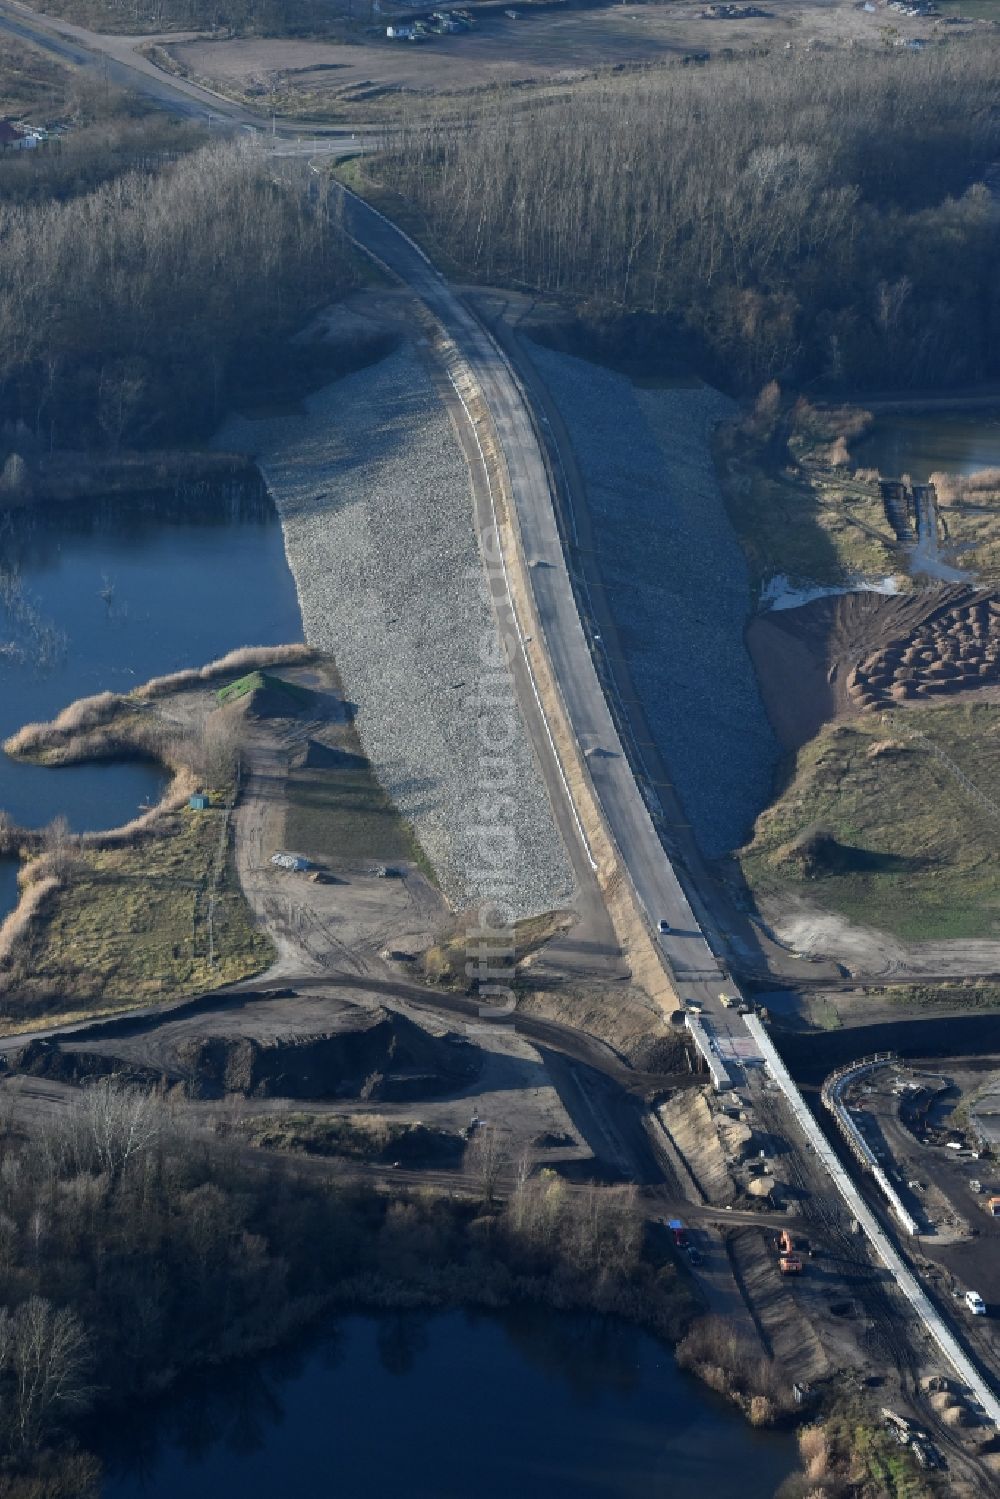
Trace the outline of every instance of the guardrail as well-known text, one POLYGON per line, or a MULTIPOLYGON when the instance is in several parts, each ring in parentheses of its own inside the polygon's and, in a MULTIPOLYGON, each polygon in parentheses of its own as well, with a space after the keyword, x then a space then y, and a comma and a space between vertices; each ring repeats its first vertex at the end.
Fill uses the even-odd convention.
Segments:
POLYGON ((905 1207, 881 1164, 856 1123, 843 1096, 846 1090, 870 1073, 895 1061, 895 1053, 888 1052, 874 1055, 838 1069, 825 1080, 821 1090, 821 1097, 825 1107, 833 1114, 849 1147, 864 1169, 869 1171, 884 1195, 891 1209, 908 1235, 915 1236, 920 1233, 920 1226, 905 1207))
POLYGON ((806 1139, 831 1177, 844 1202, 860 1226, 877 1257, 892 1276, 899 1290, 909 1303, 955 1373, 971 1393, 991 1422, 1000 1428, 1000 1400, 976 1368, 941 1315, 923 1290, 849 1176, 801 1095, 761 1021, 753 1015, 744 1017, 747 1028, 757 1045, 770 1075, 781 1089, 806 1139))

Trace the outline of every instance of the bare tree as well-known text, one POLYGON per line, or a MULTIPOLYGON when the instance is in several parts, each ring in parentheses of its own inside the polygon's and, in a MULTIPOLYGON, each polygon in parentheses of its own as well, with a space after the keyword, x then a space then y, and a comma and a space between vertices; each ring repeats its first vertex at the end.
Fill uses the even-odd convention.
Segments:
POLYGON ((243 722, 224 708, 207 716, 196 735, 187 747, 191 767, 209 788, 222 790, 231 785, 240 767, 244 737, 243 722))
POLYGON ((481 1125, 472 1137, 465 1151, 465 1168, 474 1175, 481 1189, 484 1201, 489 1205, 494 1202, 499 1181, 511 1157, 511 1136, 492 1125, 481 1125))
POLYGON ((61 879, 66 880, 73 874, 79 862, 79 837, 73 834, 68 819, 60 813, 43 831, 42 838, 43 852, 51 871, 61 879))
POLYGON ((115 1079, 108 1077, 84 1089, 77 1111, 79 1126, 101 1170, 114 1182, 120 1178, 133 1158, 151 1149, 163 1134, 164 1112, 162 1101, 151 1093, 123 1086, 115 1079))
POLYGON ((7 1398, 2 1402, 3 1416, 8 1424, 10 1445, 28 1451, 35 1449, 70 1417, 87 1409, 93 1394, 90 1382, 91 1354, 88 1337, 76 1315, 66 1308, 55 1308, 45 1299, 34 1295, 14 1311, 0 1307, 0 1388, 6 1388, 7 1398))

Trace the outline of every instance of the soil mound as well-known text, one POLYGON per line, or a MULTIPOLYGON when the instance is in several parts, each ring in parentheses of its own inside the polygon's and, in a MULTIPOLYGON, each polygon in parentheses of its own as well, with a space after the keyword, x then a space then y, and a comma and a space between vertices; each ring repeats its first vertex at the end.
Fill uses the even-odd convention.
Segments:
POLYGON ((874 711, 935 695, 992 685, 1000 681, 1000 595, 965 589, 956 596, 946 597, 907 633, 890 640, 864 656, 847 674, 847 691, 855 706, 874 711))
POLYGON ((177 1058, 191 1092, 199 1096, 238 1094, 246 1097, 308 1099, 356 1097, 399 1101, 422 1098, 458 1088, 474 1076, 479 1064, 478 1050, 456 1036, 435 1037, 400 1014, 379 1008, 328 1034, 291 1039, 262 1040, 257 1038, 214 1036, 195 1038, 178 1047, 177 1058))
POLYGON ((254 671, 221 689, 215 695, 221 707, 234 708, 247 717, 260 719, 299 715, 311 700, 311 694, 306 690, 269 673, 261 671, 254 671))
POLYGON ((822 598, 800 607, 758 615, 747 628, 747 640, 770 721, 784 748, 795 751, 817 734, 825 722, 838 716, 886 709, 1000 683, 1000 594, 953 584, 891 596, 862 592, 822 598))
POLYGON ((57 1040, 40 1039, 29 1043, 18 1053, 10 1057, 8 1063, 10 1070, 25 1075, 56 1082, 76 1084, 113 1076, 123 1083, 146 1088, 159 1086, 170 1081, 160 1072, 134 1064, 123 1059, 101 1053, 64 1049, 57 1040))
POLYGON ((363 756, 340 748, 327 746, 316 740, 309 739, 301 751, 294 756, 291 763, 297 769, 352 770, 362 770, 368 768, 370 762, 363 756))

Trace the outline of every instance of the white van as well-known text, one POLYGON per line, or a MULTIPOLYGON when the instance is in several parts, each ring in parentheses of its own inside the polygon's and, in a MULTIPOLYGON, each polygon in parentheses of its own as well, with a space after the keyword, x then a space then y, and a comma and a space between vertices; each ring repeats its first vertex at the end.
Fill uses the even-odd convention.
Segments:
POLYGON ((978 1292, 970 1290, 966 1292, 965 1298, 966 1306, 973 1315, 980 1316, 986 1316, 986 1307, 982 1298, 978 1292))

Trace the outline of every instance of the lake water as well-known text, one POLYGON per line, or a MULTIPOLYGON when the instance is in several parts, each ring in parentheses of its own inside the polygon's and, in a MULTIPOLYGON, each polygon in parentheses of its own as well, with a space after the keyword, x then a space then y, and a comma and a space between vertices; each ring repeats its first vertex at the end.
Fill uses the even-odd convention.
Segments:
POLYGON ((730 1408, 677 1368, 671 1352, 647 1335, 613 1320, 526 1308, 502 1315, 412 1313, 345 1317, 333 1332, 302 1350, 256 1361, 193 1383, 144 1415, 131 1410, 103 1445, 106 1499, 212 1499, 238 1494, 243 1499, 377 1499, 394 1494, 412 1499, 699 1499, 769 1499, 796 1464, 795 1439, 787 1433, 756 1433, 730 1408))
POLYGON ((1000 411, 919 414, 887 414, 877 418, 871 430, 863 439, 851 445, 851 462, 858 468, 877 468, 884 477, 899 477, 906 473, 916 482, 924 482, 936 471, 966 475, 985 468, 1000 467, 1000 411))
MULTIPOLYGON (((302 639, 301 619, 276 514, 268 500, 231 500, 200 499, 197 522, 181 509, 158 513, 122 504, 0 512, 0 737, 5 738, 25 722, 50 719, 72 700, 107 689, 123 692, 155 675, 201 664, 238 646, 275 644, 302 639)), ((19 764, 0 754, 0 806, 22 825, 39 826, 64 813, 75 831, 112 827, 130 819, 142 803, 159 798, 162 774, 150 764, 89 765, 54 769, 19 764)), ((0 871, 0 915, 13 904, 13 867, 6 863, 0 871)))

